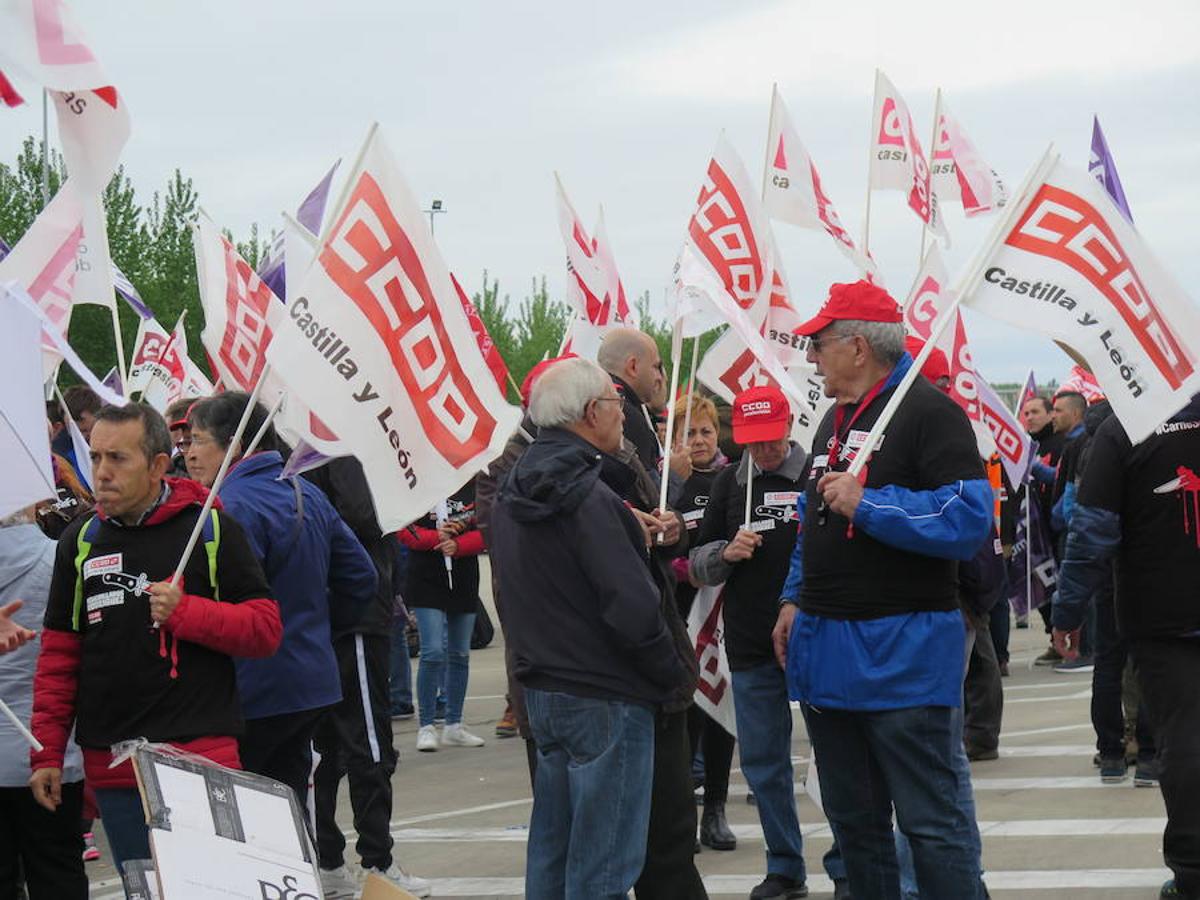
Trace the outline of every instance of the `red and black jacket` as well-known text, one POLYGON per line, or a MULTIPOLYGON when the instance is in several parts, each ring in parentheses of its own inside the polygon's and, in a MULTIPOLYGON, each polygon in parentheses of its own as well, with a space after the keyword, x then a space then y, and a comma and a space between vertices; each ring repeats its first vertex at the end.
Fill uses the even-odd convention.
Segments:
POLYGON ((235 737, 243 729, 232 657, 259 657, 274 654, 282 634, 281 620, 264 575, 239 525, 220 511, 213 526, 213 567, 204 543, 198 543, 184 569, 181 602, 159 629, 152 626, 146 585, 170 579, 208 491, 191 480, 168 478, 169 495, 140 524, 129 526, 102 518, 79 540, 92 518, 84 515, 70 525, 59 541, 34 684, 33 731, 46 749, 31 754, 32 769, 60 767, 72 725, 84 753, 86 775, 95 787, 133 786, 131 766, 108 769, 112 743, 140 737, 184 746, 225 765, 238 765, 235 737))

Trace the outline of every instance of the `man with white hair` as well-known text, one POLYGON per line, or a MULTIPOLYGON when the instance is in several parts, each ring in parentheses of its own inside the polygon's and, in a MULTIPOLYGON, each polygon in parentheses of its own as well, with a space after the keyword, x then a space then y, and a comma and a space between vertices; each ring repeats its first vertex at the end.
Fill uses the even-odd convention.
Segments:
POLYGON ((526 866, 526 896, 532 900, 567 896, 624 897, 643 867, 649 825, 654 755, 655 711, 689 675, 660 609, 661 587, 655 580, 660 570, 649 563, 649 535, 622 500, 635 475, 614 456, 622 446, 623 405, 610 378, 596 363, 570 358, 547 369, 534 384, 529 412, 540 433, 503 483, 492 516, 492 552, 507 610, 507 635, 515 655, 514 674, 524 686, 529 720, 539 750, 526 866))

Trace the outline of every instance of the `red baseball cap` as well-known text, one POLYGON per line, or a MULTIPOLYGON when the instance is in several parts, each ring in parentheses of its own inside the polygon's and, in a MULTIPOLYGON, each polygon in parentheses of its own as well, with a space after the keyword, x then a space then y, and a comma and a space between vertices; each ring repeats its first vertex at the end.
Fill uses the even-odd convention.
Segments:
MULTIPOLYGON (((943 351, 935 347, 931 351, 920 371, 923 376, 936 386, 939 378, 950 378, 950 370, 947 358, 943 351)), ((908 335, 905 339, 906 350, 915 360, 926 343, 914 335, 908 335)))
POLYGON ((830 286, 828 298, 815 316, 794 329, 794 333, 803 336, 812 336, 838 320, 859 320, 877 322, 899 323, 903 321, 903 314, 900 306, 885 290, 864 280, 848 284, 836 283, 830 286))
POLYGON ((791 411, 787 399, 779 388, 772 386, 761 386, 748 389, 738 394, 734 399, 732 418, 733 440, 740 445, 765 441, 774 441, 786 437, 789 432, 791 411))
POLYGON ((533 386, 539 376, 553 364, 566 359, 575 358, 578 354, 568 353, 562 356, 545 359, 536 364, 528 373, 522 382, 520 391, 523 407, 528 408, 533 386))

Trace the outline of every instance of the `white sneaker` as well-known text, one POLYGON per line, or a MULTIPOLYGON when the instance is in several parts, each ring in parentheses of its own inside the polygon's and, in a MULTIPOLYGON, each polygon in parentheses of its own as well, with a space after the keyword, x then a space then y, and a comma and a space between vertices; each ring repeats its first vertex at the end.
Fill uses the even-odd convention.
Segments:
POLYGON ((420 898, 430 897, 432 893, 432 885, 430 881, 411 875, 394 862, 387 870, 372 868, 364 869, 369 874, 373 873, 420 898))
POLYGON ((486 744, 484 740, 468 731, 460 722, 444 727, 441 737, 441 745, 446 746, 480 747, 486 744))
POLYGON ((417 750, 423 752, 434 752, 438 750, 439 744, 436 728, 433 724, 420 727, 417 737, 417 750))
POLYGON ((360 888, 357 882, 346 866, 343 865, 335 869, 320 869, 320 876, 325 900, 350 900, 358 896, 360 888))

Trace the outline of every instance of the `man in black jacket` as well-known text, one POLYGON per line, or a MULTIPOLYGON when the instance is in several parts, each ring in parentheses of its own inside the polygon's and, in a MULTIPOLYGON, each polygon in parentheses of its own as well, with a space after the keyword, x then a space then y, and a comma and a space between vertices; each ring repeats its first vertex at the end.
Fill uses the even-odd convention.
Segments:
POLYGON ((504 482, 492 516, 492 550, 507 611, 507 629, 539 752, 527 855, 526 896, 534 900, 572 896, 622 896, 632 887, 643 865, 650 814, 650 792, 653 775, 655 711, 689 675, 660 610, 661 593, 649 555, 649 534, 622 501, 633 472, 614 457, 622 445, 622 402, 608 376, 592 362, 572 358, 547 369, 534 387, 529 410, 540 433, 504 482))
POLYGON ((644 467, 656 478, 663 452, 649 415, 650 407, 659 408, 664 400, 664 371, 658 346, 650 336, 634 328, 619 328, 606 333, 598 353, 598 362, 609 374, 621 393, 625 414, 624 437, 633 444, 644 467))

